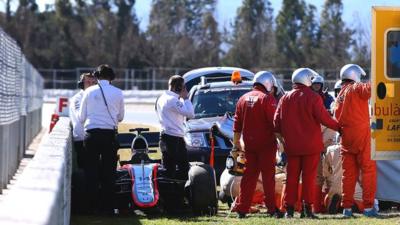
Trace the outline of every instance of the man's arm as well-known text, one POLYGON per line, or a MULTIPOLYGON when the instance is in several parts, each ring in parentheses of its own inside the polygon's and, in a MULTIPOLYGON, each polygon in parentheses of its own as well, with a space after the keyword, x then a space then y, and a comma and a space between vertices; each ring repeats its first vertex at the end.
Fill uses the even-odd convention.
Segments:
POLYGON ((82 97, 80 105, 80 109, 77 115, 78 115, 78 119, 83 125, 87 117, 87 99, 88 97, 87 92, 85 92, 82 97))
POLYGON ((119 122, 120 122, 124 119, 125 109, 124 99, 122 93, 121 91, 121 94, 119 108, 119 112, 117 117, 118 121, 119 122))
POLYGON ((240 98, 237 103, 236 106, 234 118, 233 130, 234 132, 233 143, 234 147, 235 147, 240 150, 244 150, 241 148, 240 141, 242 130, 243 124, 242 111, 240 106, 241 104, 242 98, 240 98))
POLYGON ((367 83, 358 83, 355 85, 355 89, 358 94, 359 94, 360 98, 367 100, 370 99, 371 95, 371 83, 369 82, 367 83))
POLYGON ((233 146, 234 150, 235 148, 240 151, 244 151, 243 150, 240 143, 241 133, 239 132, 234 132, 233 141, 233 146))
POLYGON ((268 122, 271 127, 274 127, 274 123, 273 125, 274 119, 274 115, 276 111, 277 104, 275 98, 271 95, 267 95, 264 102, 262 103, 265 103, 263 107, 264 107, 268 122))
POLYGON ((325 108, 323 104, 322 100, 319 96, 317 97, 316 97, 312 107, 313 107, 313 114, 319 123, 323 124, 323 125, 336 131, 339 131, 340 129, 339 123, 330 116, 328 112, 325 108))
MULTIPOLYGON (((276 110, 275 110, 273 122, 275 135, 277 135, 278 139, 280 136, 281 138, 281 127, 282 107, 282 102, 284 97, 282 97, 279 102, 276 110), (278 136, 279 134, 279 137, 278 136)), ((281 139, 283 140, 283 138, 281 139)), ((285 142, 281 142, 283 143, 285 142)))
POLYGON ((194 118, 194 109, 192 104, 190 100, 188 99, 186 99, 182 101, 180 99, 176 99, 172 104, 173 109, 180 114, 188 118, 194 118))
POLYGON ((75 95, 69 99, 70 104, 69 105, 69 117, 72 123, 73 127, 78 123, 81 123, 78 118, 79 111, 80 107, 80 101, 82 96, 79 96, 75 95))

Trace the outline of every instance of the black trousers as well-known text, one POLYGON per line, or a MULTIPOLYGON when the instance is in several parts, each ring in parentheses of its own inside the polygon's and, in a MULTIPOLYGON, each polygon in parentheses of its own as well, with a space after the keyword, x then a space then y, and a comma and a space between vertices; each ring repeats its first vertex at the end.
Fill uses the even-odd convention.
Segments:
POLYGON ((186 146, 183 138, 169 135, 165 134, 161 134, 160 141, 160 147, 162 154, 162 165, 166 168, 168 177, 178 179, 187 180, 188 178, 189 165, 188 161, 187 152, 186 146), (178 166, 178 171, 176 171, 176 166, 178 166))
POLYGON ((117 149, 116 134, 114 130, 98 129, 92 129, 85 132, 84 146, 87 152, 86 157, 85 169, 87 206, 89 211, 94 212, 112 213, 114 206, 114 193, 115 177, 117 162, 117 149))
POLYGON ((84 142, 82 141, 75 141, 73 142, 74 150, 76 153, 76 155, 77 165, 79 169, 84 169, 85 160, 86 156, 85 157, 86 152, 84 148, 84 142))

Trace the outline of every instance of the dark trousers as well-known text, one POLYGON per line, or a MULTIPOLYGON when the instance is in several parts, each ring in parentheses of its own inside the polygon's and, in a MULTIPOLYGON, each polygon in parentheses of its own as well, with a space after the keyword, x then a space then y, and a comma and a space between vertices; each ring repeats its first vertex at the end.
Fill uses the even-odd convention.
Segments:
POLYGON ((160 147, 162 154, 162 165, 166 168, 167 172, 167 176, 171 178, 175 178, 185 180, 187 180, 188 176, 189 166, 186 146, 183 138, 169 135, 165 134, 161 134, 160 141, 160 147), (176 166, 178 166, 178 174, 176 171, 176 166))
POLYGON ((88 209, 93 212, 99 210, 105 213, 111 213, 114 208, 114 193, 115 177, 117 161, 117 150, 116 139, 114 130, 98 129, 93 129, 86 131, 84 143, 87 152, 86 157, 87 160, 85 164, 86 193, 88 209))
POLYGON ((76 154, 77 165, 79 169, 84 169, 85 159, 86 158, 85 156, 86 152, 84 148, 84 142, 82 141, 75 141, 73 142, 74 148, 74 150, 76 154))

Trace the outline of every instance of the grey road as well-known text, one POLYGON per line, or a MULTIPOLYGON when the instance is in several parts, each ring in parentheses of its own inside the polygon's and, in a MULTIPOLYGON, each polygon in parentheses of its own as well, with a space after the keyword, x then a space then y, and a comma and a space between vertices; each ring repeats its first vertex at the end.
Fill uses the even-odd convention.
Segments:
MULTIPOLYGON (((138 104, 130 103, 125 105, 125 116, 123 122, 126 123, 131 123, 149 125, 155 127, 160 127, 157 116, 155 112, 153 104, 138 104)), ((44 103, 42 110, 42 126, 48 128, 49 126, 51 115, 54 111, 55 107, 55 103, 44 103)))

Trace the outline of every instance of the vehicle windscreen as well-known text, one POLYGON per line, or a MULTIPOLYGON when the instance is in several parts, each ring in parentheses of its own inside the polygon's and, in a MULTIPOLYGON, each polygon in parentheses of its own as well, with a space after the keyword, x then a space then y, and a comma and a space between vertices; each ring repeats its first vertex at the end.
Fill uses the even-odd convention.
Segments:
POLYGON ((194 95, 192 101, 194 109, 195 114, 195 118, 201 118, 208 117, 223 116, 227 112, 234 114, 237 101, 244 94, 251 90, 251 87, 246 87, 238 88, 236 87, 235 89, 229 88, 210 89, 198 90, 194 95))

